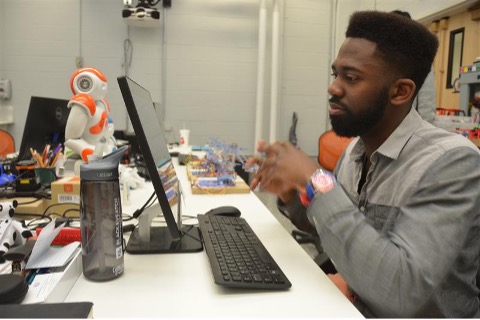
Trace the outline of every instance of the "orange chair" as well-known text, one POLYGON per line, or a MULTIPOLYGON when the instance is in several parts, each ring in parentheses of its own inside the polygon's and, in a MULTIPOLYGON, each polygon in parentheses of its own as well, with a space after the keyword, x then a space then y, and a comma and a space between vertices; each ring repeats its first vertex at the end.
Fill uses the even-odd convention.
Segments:
POLYGON ((16 152, 15 151, 15 143, 13 138, 9 133, 5 131, 0 129, 0 158, 4 158, 7 154, 16 152))
POLYGON ((324 168, 330 171, 333 171, 335 167, 337 162, 348 145, 353 138, 340 137, 336 133, 331 130, 324 132, 319 138, 318 143, 318 163, 324 168))

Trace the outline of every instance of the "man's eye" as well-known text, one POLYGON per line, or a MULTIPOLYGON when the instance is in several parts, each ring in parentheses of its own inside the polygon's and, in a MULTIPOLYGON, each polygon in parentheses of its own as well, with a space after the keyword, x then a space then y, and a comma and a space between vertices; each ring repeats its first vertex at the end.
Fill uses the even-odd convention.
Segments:
POLYGON ((344 77, 348 80, 346 81, 350 81, 352 82, 358 79, 357 77, 351 75, 347 75, 344 77))
POLYGON ((331 75, 332 77, 337 78, 338 74, 334 73, 331 73, 331 75))

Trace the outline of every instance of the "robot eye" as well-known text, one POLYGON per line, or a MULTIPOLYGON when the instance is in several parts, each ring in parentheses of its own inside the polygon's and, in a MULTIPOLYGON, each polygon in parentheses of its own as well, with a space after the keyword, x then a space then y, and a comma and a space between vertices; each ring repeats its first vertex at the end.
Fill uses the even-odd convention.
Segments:
POLYGON ((83 76, 78 79, 78 86, 80 90, 87 92, 91 90, 93 86, 93 82, 92 79, 89 78, 91 77, 83 76))

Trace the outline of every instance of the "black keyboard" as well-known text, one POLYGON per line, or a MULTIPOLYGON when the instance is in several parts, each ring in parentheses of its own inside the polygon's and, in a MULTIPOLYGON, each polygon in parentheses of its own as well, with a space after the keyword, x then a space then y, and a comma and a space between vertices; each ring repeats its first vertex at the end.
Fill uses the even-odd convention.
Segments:
POLYGON ((227 287, 254 289, 258 289, 281 290, 290 288, 291 284, 279 267, 248 224, 245 219, 237 217, 214 215, 198 215, 199 227, 201 231, 206 251, 210 264, 214 278, 214 282, 219 285, 227 287))

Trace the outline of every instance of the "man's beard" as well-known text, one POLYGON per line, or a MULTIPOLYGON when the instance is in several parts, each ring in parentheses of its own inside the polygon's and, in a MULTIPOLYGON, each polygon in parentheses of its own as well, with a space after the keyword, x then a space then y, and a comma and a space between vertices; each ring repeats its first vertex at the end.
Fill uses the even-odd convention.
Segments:
POLYGON ((352 114, 351 110, 345 105, 340 103, 339 99, 336 97, 331 97, 329 101, 337 104, 343 107, 346 113, 345 115, 335 116, 330 115, 330 120, 333 130, 337 135, 347 137, 354 137, 363 135, 365 133, 378 123, 383 116, 388 102, 388 88, 384 88, 379 94, 376 99, 372 104, 370 108, 357 115, 352 114))

